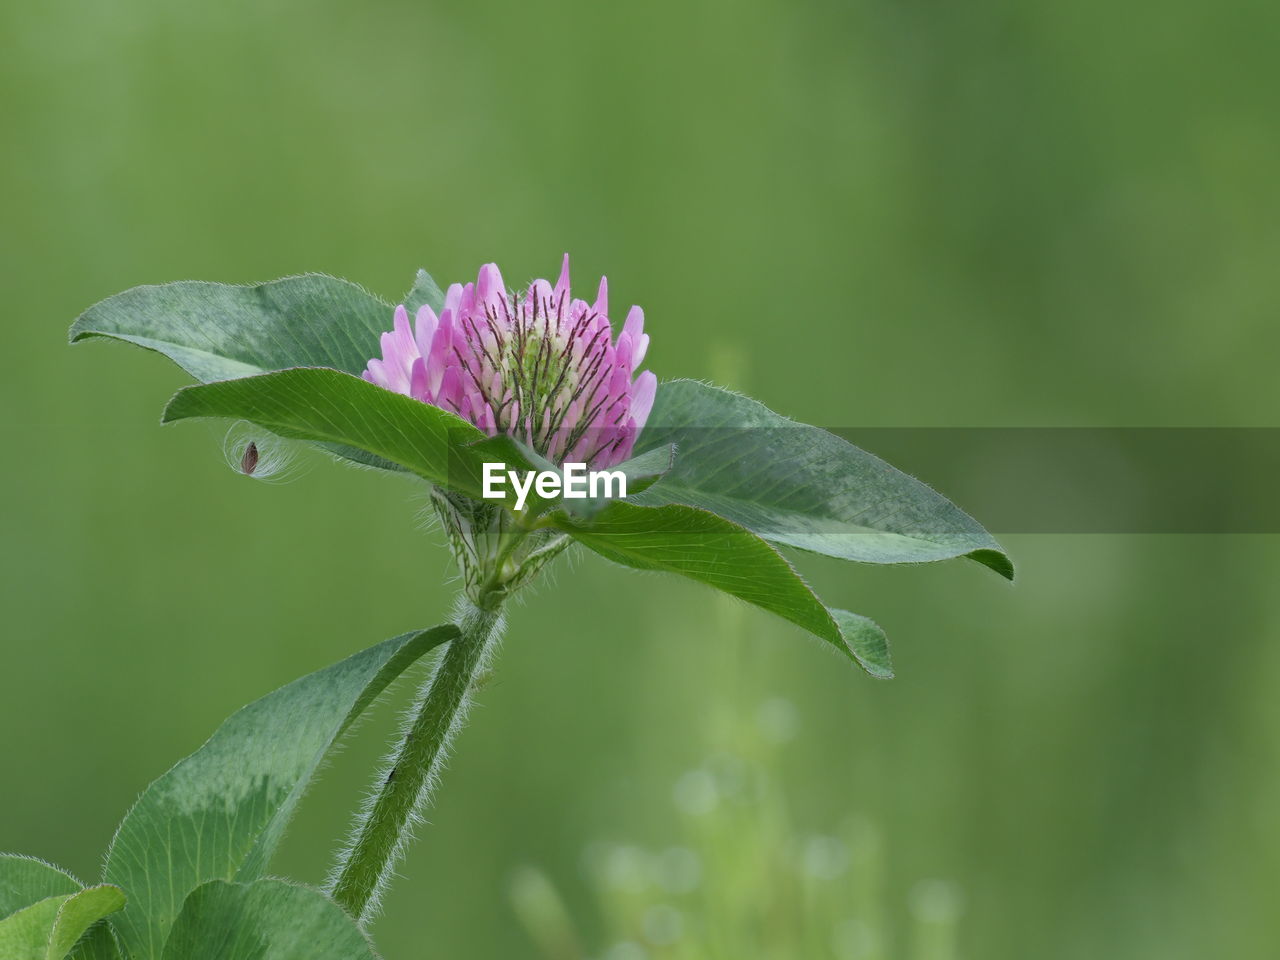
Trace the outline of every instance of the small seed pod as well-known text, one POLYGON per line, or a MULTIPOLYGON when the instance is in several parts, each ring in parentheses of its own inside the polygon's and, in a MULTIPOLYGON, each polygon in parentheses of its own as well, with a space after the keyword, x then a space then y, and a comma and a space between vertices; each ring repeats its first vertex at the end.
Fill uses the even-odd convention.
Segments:
POLYGON ((249 475, 253 474, 259 462, 259 452, 256 442, 251 440, 247 445, 241 457, 240 468, 242 473, 249 475))
POLYGON ((286 442, 246 422, 238 422, 230 428, 223 445, 224 458, 229 468, 240 474, 260 480, 275 481, 290 479, 295 474, 293 453, 286 442))

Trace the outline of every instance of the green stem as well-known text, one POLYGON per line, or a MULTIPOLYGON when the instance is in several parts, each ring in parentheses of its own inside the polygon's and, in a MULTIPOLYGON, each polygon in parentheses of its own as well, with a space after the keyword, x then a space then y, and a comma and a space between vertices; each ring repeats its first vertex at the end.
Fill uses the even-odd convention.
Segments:
POLYGON ((426 805, 448 753, 450 742, 465 720, 473 684, 484 668, 503 631, 503 618, 498 608, 484 609, 463 598, 454 621, 462 633, 450 643, 408 717, 401 741, 375 787, 375 793, 356 823, 351 839, 327 886, 332 898, 363 924, 377 912, 379 896, 401 854, 422 808, 426 805))

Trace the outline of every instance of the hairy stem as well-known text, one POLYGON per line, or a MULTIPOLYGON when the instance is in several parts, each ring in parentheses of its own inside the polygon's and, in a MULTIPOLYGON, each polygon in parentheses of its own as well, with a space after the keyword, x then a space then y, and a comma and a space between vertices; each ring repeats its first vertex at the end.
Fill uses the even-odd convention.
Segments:
POLYGON ((448 753, 451 740, 466 718, 473 684, 484 669, 503 632, 503 618, 498 609, 484 609, 463 598, 454 621, 462 633, 449 644, 406 719, 402 737, 375 785, 374 792, 355 825, 350 839, 328 883, 329 894, 361 923, 367 923, 377 911, 380 893, 390 877, 417 820, 429 798, 448 753))

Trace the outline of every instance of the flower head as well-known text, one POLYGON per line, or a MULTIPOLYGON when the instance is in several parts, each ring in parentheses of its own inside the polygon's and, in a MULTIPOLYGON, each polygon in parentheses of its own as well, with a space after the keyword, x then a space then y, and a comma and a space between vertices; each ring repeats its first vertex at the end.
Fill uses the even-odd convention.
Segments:
POLYGON ((393 329, 381 337, 382 357, 369 360, 364 379, 459 415, 490 435, 505 434, 522 441, 554 463, 579 462, 603 469, 627 460, 650 411, 658 383, 652 371, 636 372, 646 353, 649 337, 643 333, 643 310, 634 305, 615 340, 607 312, 607 280, 602 278, 594 305, 570 296, 568 254, 557 283, 537 279, 522 293, 509 292, 495 263, 481 267, 476 283, 450 285, 439 316, 429 305, 418 308, 412 330, 406 307, 396 308, 393 329))

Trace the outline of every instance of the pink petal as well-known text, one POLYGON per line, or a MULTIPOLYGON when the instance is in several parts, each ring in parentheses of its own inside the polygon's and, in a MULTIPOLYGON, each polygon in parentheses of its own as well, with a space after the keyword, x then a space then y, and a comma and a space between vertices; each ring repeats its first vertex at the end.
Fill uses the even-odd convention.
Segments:
POLYGON ((570 280, 569 257, 567 251, 563 257, 561 273, 554 289, 554 296, 557 306, 562 296, 567 299, 570 288, 570 280))
POLYGON ((471 283, 467 283, 461 288, 461 293, 457 307, 455 311, 455 317, 460 320, 470 315, 475 311, 476 297, 475 284, 471 283))
POLYGON ((607 306, 608 301, 607 282, 607 277, 602 276, 599 287, 596 301, 592 309, 602 316, 607 316, 608 311, 607 306))
POLYGON ((394 341, 398 350, 402 356, 403 363, 407 368, 411 360, 414 344, 407 311, 402 304, 396 308, 394 319, 394 341))
POLYGON ((629 312, 623 328, 623 335, 629 335, 632 341, 633 349, 631 360, 632 366, 632 372, 639 368, 646 354, 649 341, 649 335, 643 333, 644 317, 643 310, 638 306, 633 306, 629 312))
POLYGON ((506 300, 506 288, 498 266, 492 262, 481 267, 478 276, 475 292, 477 303, 486 314, 502 316, 505 312, 504 307, 506 300))
POLYGON ((633 305, 628 312, 623 328, 622 333, 630 335, 633 341, 637 339, 643 333, 644 319, 644 313, 642 308, 637 305, 633 305))
POLYGON ((437 402, 439 406, 459 413, 462 398, 462 377, 458 367, 449 367, 444 372, 437 395, 437 402))
POLYGON ((418 357, 413 362, 410 373, 409 395, 414 398, 425 402, 429 401, 428 380, 426 362, 422 357, 418 357))
POLYGON ((419 353, 424 357, 429 353, 433 337, 438 323, 438 319, 434 311, 429 305, 424 304, 417 309, 415 327, 415 340, 419 353))
POLYGON ((621 435, 614 448, 613 452, 608 459, 608 466, 614 466, 630 458, 633 450, 638 433, 638 429, 635 420, 629 418, 621 429, 621 435))
POLYGON ((382 333, 381 340, 384 373, 387 379, 387 388, 406 394, 408 385, 408 364, 412 362, 412 357, 407 357, 398 342, 397 331, 382 333))
POLYGON ((656 375, 651 371, 646 370, 637 377, 631 389, 631 415, 635 422, 637 429, 643 428, 651 411, 656 394, 657 380, 656 375))
POLYGON ((454 315, 451 309, 445 309, 442 313, 427 356, 429 369, 443 371, 454 339, 453 322, 454 315))
POLYGON ((366 379, 375 384, 386 389, 391 389, 384 362, 378 359, 371 359, 366 370, 364 375, 366 379))
POLYGON ((557 314, 557 298, 549 282, 544 279, 537 279, 531 284, 526 297, 526 312, 529 317, 549 316, 554 318, 557 314))
POLYGON ((572 430, 572 422, 567 416, 548 441, 547 450, 548 459, 558 460, 564 455, 564 445, 572 430))
POLYGON ((616 362, 626 368, 628 375, 634 370, 635 366, 633 359, 633 343, 629 334, 625 332, 619 335, 615 348, 616 362))
POLYGON ((461 301, 463 289, 461 285, 454 283, 448 287, 442 307, 442 313, 446 312, 450 312, 456 315, 461 301))
POLYGON ((593 444, 592 430, 587 430, 571 450, 567 451, 564 456, 564 462, 583 462, 587 454, 591 452, 593 444))
POLYGON ((607 396, 611 406, 613 401, 627 396, 631 390, 630 373, 629 369, 616 363, 610 376, 607 396))

